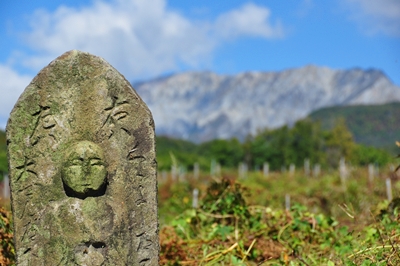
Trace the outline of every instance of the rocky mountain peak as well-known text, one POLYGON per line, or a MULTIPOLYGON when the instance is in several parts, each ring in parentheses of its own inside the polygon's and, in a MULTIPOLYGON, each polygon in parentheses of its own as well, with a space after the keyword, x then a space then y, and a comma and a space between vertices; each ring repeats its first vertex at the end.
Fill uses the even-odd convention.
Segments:
POLYGON ((235 75, 221 75, 211 72, 191 72, 175 74, 170 76, 136 84, 134 87, 148 105, 153 114, 156 125, 156 132, 160 135, 167 135, 199 142, 205 141, 216 138, 228 138, 235 137, 242 139, 249 134, 254 134, 260 129, 267 128, 273 128, 292 123, 307 116, 311 112, 324 107, 339 105, 368 104, 381 104, 400 100, 400 87, 393 85, 382 71, 374 69, 365 70, 357 68, 346 70, 338 70, 312 65, 308 65, 303 67, 290 69, 278 72, 246 72, 235 75))

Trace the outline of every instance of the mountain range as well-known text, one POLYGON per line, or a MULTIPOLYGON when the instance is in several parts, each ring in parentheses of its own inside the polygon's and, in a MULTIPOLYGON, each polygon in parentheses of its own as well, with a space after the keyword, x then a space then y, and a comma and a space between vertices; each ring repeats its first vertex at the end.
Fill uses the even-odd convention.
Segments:
POLYGON ((290 125, 303 118, 307 117, 311 112, 325 107, 355 105, 374 105, 400 101, 400 87, 393 84, 390 80, 382 71, 375 69, 360 69, 338 70, 311 65, 303 67, 285 70, 278 72, 247 72, 234 75, 221 75, 211 72, 191 72, 181 73, 133 84, 134 88, 147 104, 153 114, 157 135, 164 135, 189 140, 198 143, 218 138, 223 139, 234 137, 243 139, 249 134, 254 134, 265 128, 276 128, 286 124, 290 125))

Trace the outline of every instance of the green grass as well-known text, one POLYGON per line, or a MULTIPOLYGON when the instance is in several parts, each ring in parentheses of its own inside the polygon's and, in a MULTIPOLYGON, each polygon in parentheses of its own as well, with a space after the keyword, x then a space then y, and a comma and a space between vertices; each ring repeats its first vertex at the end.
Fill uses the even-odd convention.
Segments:
MULTIPOLYGON (((392 174, 394 200, 390 205, 386 198, 385 178, 391 174, 388 170, 382 170, 371 182, 366 168, 354 168, 344 184, 336 171, 324 172, 318 177, 308 177, 301 170, 294 174, 273 172, 265 178, 261 172, 251 172, 244 178, 238 179, 235 170, 222 169, 222 175, 212 177, 204 173, 196 180, 189 172, 183 182, 172 182, 170 175, 162 181, 159 175, 159 201, 161 265, 400 265, 400 216, 396 205, 400 200, 400 183, 396 182, 397 177, 392 174), (200 189, 200 205, 195 210, 192 206, 192 192, 194 188, 200 189), (285 209, 285 195, 290 195, 291 205, 289 209, 285 209)), ((1 210, 3 215, 0 224, 0 236, 3 248, 0 258, 11 266, 14 252, 9 223, 11 219, 9 211, 1 210)))
MULTIPOLYGON (((159 204, 161 227, 162 264, 169 265, 357 265, 399 265, 400 237, 399 215, 396 208, 389 207, 389 203, 386 199, 385 178, 390 173, 384 171, 370 183, 366 167, 353 170, 345 185, 341 182, 338 174, 334 171, 325 173, 318 178, 306 177, 302 172, 292 176, 288 174, 272 173, 267 177, 258 172, 251 172, 246 179, 237 180, 235 172, 227 170, 217 179, 204 175, 199 181, 189 177, 187 182, 174 183, 161 179, 159 204), (194 187, 199 188, 201 197, 200 207, 196 209, 191 208, 191 194, 194 187), (285 210, 285 195, 291 195, 291 210, 285 210)), ((399 183, 394 183, 393 188, 394 197, 400 197, 399 183)))

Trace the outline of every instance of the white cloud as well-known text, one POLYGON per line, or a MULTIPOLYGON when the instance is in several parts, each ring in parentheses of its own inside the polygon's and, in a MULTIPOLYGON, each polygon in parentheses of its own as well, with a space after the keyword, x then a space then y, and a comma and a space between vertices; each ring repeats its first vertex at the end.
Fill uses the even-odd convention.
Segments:
POLYGON ((31 81, 32 77, 24 75, 20 75, 8 66, 2 65, 0 63, 0 78, 1 82, 0 89, 1 93, 0 100, 0 128, 5 130, 6 123, 10 113, 15 103, 17 102, 18 98, 25 88, 31 81))
POLYGON ((219 36, 223 36, 227 38, 231 38, 238 37, 242 35, 247 35, 257 37, 271 38, 282 37, 283 35, 283 27, 278 23, 275 27, 268 23, 269 18, 271 13, 269 9, 258 6, 254 4, 246 4, 240 8, 226 13, 221 15, 217 20, 215 24, 219 36))
POLYGON ((352 10, 352 19, 356 20, 364 31, 369 34, 383 33, 387 35, 400 37, 400 1, 398 0, 345 0, 346 5, 352 10))
POLYGON ((182 65, 192 67, 210 64, 214 50, 225 42, 240 37, 278 38, 283 36, 283 27, 278 23, 272 25, 270 21, 270 9, 253 4, 246 4, 236 9, 220 15, 215 21, 193 21, 179 13, 168 9, 166 5, 166 0, 115 0, 110 2, 97 1, 91 6, 78 9, 64 6, 60 7, 53 13, 43 10, 36 11, 31 20, 31 31, 25 35, 26 42, 37 54, 24 60, 24 65, 37 71, 57 56, 68 50, 77 49, 101 56, 111 63, 129 79, 140 77, 150 77, 164 72, 177 71, 182 65))

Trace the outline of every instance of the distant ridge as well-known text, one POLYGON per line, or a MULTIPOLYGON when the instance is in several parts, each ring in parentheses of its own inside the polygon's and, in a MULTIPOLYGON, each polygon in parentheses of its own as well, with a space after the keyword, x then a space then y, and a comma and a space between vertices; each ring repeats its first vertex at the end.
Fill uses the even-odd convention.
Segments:
POLYGON ((352 133, 355 141, 369 146, 373 146, 395 151, 398 155, 399 151, 395 144, 395 141, 400 141, 400 103, 389 103, 391 104, 379 105, 371 105, 341 106, 325 108, 316 111, 310 114, 310 118, 315 121, 320 121, 323 128, 327 129, 331 129, 339 118, 343 118, 347 126, 352 133))
POLYGON ((400 101, 400 87, 394 85, 382 71, 374 69, 365 70, 357 68, 346 70, 335 70, 325 67, 310 65, 303 67, 277 72, 246 72, 231 76, 225 75, 218 75, 212 72, 191 72, 175 74, 144 82, 136 83, 134 87, 152 111, 155 121, 157 134, 190 140, 196 142, 201 142, 217 138, 224 139, 234 137, 243 139, 249 134, 253 134, 264 128, 274 128, 287 124, 292 124, 298 120, 306 117, 312 112, 324 107, 354 105, 374 105, 400 101))

